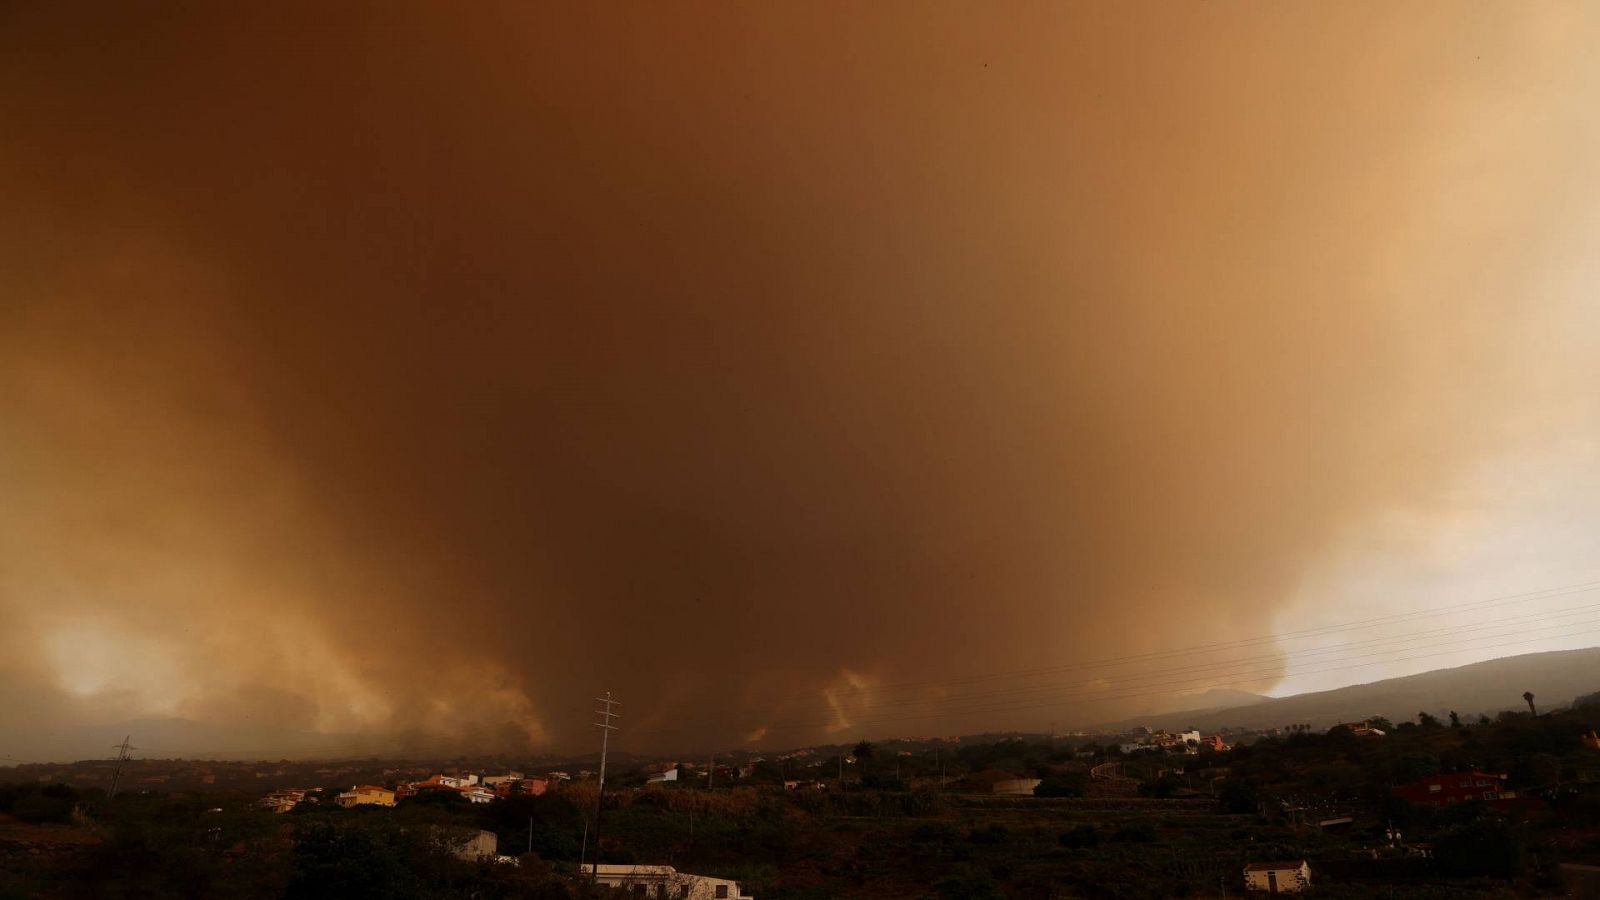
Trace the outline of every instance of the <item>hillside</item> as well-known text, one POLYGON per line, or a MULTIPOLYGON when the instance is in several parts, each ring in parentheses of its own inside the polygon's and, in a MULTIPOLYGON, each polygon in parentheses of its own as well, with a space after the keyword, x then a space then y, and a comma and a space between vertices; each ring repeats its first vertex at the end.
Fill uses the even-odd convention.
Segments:
POLYGON ((1466 716, 1523 708, 1522 692, 1533 691, 1541 711, 1568 704, 1576 697, 1600 690, 1600 648, 1520 655, 1380 681, 1211 710, 1169 713, 1105 724, 1102 729, 1115 732, 1136 725, 1169 728, 1192 727, 1210 731, 1225 727, 1264 728, 1300 722, 1321 729, 1340 722, 1381 715, 1397 721, 1412 718, 1421 710, 1442 716, 1452 709, 1466 716))

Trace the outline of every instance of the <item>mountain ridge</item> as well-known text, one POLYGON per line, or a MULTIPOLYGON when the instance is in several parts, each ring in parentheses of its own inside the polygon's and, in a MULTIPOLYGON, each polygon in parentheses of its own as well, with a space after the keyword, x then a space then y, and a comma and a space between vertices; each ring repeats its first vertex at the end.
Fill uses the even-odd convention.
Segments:
POLYGON ((1319 729, 1343 722, 1382 716, 1395 721, 1413 718, 1420 710, 1442 716, 1454 709, 1465 717, 1523 708, 1522 691, 1532 691, 1537 705, 1550 709, 1571 703, 1574 698, 1600 690, 1600 647, 1516 655, 1398 677, 1217 709, 1178 711, 1117 720, 1096 726, 1102 732, 1125 731, 1139 725, 1172 729, 1192 727, 1211 732, 1224 728, 1264 728, 1303 723, 1319 729))

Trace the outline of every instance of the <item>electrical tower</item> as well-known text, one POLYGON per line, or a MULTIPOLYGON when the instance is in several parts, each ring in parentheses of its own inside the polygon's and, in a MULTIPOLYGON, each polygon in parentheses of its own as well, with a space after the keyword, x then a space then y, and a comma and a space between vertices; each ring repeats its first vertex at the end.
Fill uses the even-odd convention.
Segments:
POLYGON ((596 804, 594 833, 596 838, 594 854, 591 865, 591 880, 597 879, 601 840, 601 808, 603 801, 609 733, 618 727, 610 723, 613 718, 620 718, 620 714, 612 712, 612 705, 620 705, 620 701, 613 700, 611 692, 607 691, 604 697, 596 697, 596 701, 604 704, 604 708, 594 712, 602 719, 592 724, 602 730, 602 752, 600 764, 596 804))
POLYGON ((131 759, 129 752, 132 748, 129 743, 131 735, 127 735, 121 744, 112 746, 118 753, 107 799, 112 799, 116 796, 120 779, 125 763, 131 759))

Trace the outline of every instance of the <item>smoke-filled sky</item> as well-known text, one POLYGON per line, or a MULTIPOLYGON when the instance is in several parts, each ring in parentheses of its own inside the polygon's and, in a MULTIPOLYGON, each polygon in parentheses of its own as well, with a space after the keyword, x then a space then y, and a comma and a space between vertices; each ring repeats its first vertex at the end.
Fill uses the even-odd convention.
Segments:
MULTIPOLYGON (((1167 705, 1212 686, 1284 693, 1519 652, 1596 643, 1600 619, 1539 619, 1492 643, 1345 648, 1375 634, 1253 640, 1600 580, 1599 305, 1600 15, 1592 4, 1327 3, 182 4, 9 2, 0 12, 0 730, 20 741, 30 730, 167 715, 472 749, 588 747, 591 696, 609 688, 625 701, 620 744, 635 749, 753 745, 1082 724, 1167 705)), ((1394 637, 1600 602, 1572 590, 1416 620, 1377 634, 1394 637)))

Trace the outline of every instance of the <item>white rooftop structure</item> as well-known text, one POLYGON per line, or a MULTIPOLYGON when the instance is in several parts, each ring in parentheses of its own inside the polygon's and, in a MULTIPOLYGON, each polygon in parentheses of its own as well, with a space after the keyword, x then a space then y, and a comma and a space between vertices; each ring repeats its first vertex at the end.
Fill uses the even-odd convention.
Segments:
POLYGON ((679 872, 671 866, 648 865, 598 864, 595 882, 607 886, 629 888, 638 896, 652 898, 673 898, 677 900, 754 900, 750 895, 742 893, 737 882, 730 880, 679 872))

